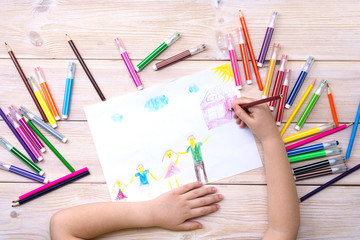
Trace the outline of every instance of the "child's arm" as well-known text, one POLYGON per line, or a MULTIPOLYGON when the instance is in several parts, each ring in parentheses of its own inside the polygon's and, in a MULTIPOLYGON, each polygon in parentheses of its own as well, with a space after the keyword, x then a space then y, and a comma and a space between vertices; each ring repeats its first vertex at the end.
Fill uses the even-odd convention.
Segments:
POLYGON ((240 98, 234 101, 233 108, 235 112, 234 116, 237 120, 237 123, 243 128, 246 124, 260 140, 263 146, 265 159, 265 166, 268 194, 268 228, 263 239, 296 239, 297 234, 300 222, 299 203, 294 180, 287 154, 285 150, 283 141, 276 126, 272 115, 266 104, 257 105, 248 109, 249 114, 241 108, 238 104, 245 103, 254 101, 254 99, 240 98))
POLYGON ((110 232, 117 231, 123 229, 139 227, 160 227, 173 230, 190 230, 202 228, 201 223, 192 220, 188 220, 209 214, 218 210, 220 205, 215 204, 223 199, 222 194, 213 194, 217 191, 215 187, 202 187, 201 183, 195 182, 179 187, 160 196, 153 200, 142 202, 132 202, 122 203, 116 202, 87 204, 66 209, 55 213, 51 219, 50 226, 51 239, 55 240, 60 239, 65 239, 69 240, 76 239, 89 239, 110 232))

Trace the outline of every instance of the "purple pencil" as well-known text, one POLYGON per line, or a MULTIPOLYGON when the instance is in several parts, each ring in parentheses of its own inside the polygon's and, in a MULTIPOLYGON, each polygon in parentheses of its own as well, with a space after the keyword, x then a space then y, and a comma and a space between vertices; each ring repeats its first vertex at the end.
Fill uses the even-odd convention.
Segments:
POLYGON ((37 181, 41 183, 47 183, 50 181, 44 177, 41 176, 31 172, 25 170, 12 165, 7 164, 0 162, 0 169, 1 169, 12 172, 17 174, 31 179, 37 181))
POLYGON ((32 162, 36 162, 38 161, 34 154, 32 152, 21 137, 14 127, 7 118, 5 114, 1 108, 0 106, 0 114, 3 119, 13 133, 21 144, 25 150, 31 158, 34 161, 32 162))
POLYGON ((138 90, 142 90, 143 88, 142 84, 134 68, 132 63, 129 58, 129 57, 124 48, 119 38, 115 38, 114 40, 120 52, 122 58, 135 84, 138 90))
POLYGON ((261 50, 259 56, 257 65, 258 67, 262 67, 264 63, 265 59, 268 49, 272 36, 274 29, 275 23, 277 16, 277 12, 274 11, 270 20, 270 22, 265 35, 261 50))

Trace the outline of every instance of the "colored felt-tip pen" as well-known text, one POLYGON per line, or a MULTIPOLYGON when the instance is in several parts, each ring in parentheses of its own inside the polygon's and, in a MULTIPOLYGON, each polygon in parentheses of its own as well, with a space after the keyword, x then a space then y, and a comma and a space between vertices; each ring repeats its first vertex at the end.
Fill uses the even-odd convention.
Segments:
POLYGON ((342 173, 348 170, 348 167, 346 163, 343 164, 339 166, 333 166, 320 169, 309 172, 304 173, 296 175, 294 175, 295 182, 296 181, 312 178, 327 175, 339 173, 342 173))
POLYGON ((272 79, 275 68, 277 57, 280 46, 278 43, 274 43, 273 50, 270 60, 268 69, 265 81, 264 88, 262 94, 262 98, 266 98, 268 97, 272 79))
POLYGON ((316 127, 291 135, 287 136, 288 137, 283 137, 283 139, 285 143, 286 144, 308 137, 312 136, 316 134, 324 132, 334 128, 336 124, 332 123, 327 123, 329 124, 326 124, 316 127))
POLYGON ((290 108, 294 101, 305 79, 314 61, 314 57, 310 56, 309 56, 296 82, 287 100, 285 107, 288 109, 290 108))
POLYGON ((262 67, 264 63, 265 59, 268 49, 273 33, 278 12, 274 12, 273 13, 270 20, 269 25, 266 32, 262 46, 259 56, 257 65, 258 67, 262 67))
POLYGON ((173 35, 168 39, 164 42, 157 48, 144 59, 135 67, 135 70, 138 72, 142 70, 146 66, 155 58, 168 47, 171 45, 180 38, 180 33, 176 33, 173 35))
POLYGON ((62 113, 62 119, 68 119, 70 107, 71 97, 73 85, 75 70, 75 63, 73 62, 69 62, 68 67, 67 75, 66 80, 65 90, 64 95, 62 113))
MULTIPOLYGON (((282 97, 279 102, 279 106, 277 112, 275 120, 276 120, 276 125, 279 126, 280 126, 283 118, 284 109, 286 96, 288 91, 289 82, 290 76, 290 69, 287 69, 286 72, 284 82, 282 85, 281 90, 281 95, 283 95, 283 99, 282 97)), ((273 100, 272 102, 274 102, 273 100)))
POLYGON ((312 171, 326 167, 343 163, 347 160, 346 159, 344 156, 340 156, 338 157, 329 159, 321 161, 306 165, 298 167, 292 169, 294 175, 295 174, 299 174, 312 171))
POLYGON ((342 153, 342 148, 336 148, 332 149, 329 149, 312 152, 301 154, 289 157, 289 162, 292 163, 318 158, 330 156, 336 155, 342 153))
POLYGON ((2 169, 11 172, 36 181, 42 183, 48 183, 49 181, 49 180, 39 175, 28 171, 17 167, 12 165, 0 162, 0 169, 2 169))
POLYGON ((235 50, 232 43, 232 37, 230 33, 228 35, 227 33, 227 38, 229 54, 232 68, 234 79, 236 87, 238 90, 242 89, 241 79, 238 66, 237 59, 236 55, 235 50))
POLYGON ((251 74, 250 69, 249 62, 246 49, 246 43, 242 27, 240 27, 237 29, 238 33, 239 45, 242 58, 243 65, 247 84, 252 84, 251 74))
POLYGON ((287 151, 287 154, 289 157, 292 156, 306 153, 316 151, 328 149, 336 146, 339 145, 339 141, 335 140, 333 141, 331 141, 323 143, 316 144, 304 147, 294 149, 287 151))
MULTIPOLYGON (((272 93, 272 96, 275 96, 279 94, 280 90, 281 83, 283 82, 283 78, 285 74, 285 67, 288 55, 282 55, 282 57, 280 67, 277 73, 275 82, 272 93)), ((277 101, 271 101, 269 104, 269 109, 272 111, 274 111, 276 107, 277 101)), ((289 75, 290 73, 290 69, 288 69, 289 71, 289 75)))

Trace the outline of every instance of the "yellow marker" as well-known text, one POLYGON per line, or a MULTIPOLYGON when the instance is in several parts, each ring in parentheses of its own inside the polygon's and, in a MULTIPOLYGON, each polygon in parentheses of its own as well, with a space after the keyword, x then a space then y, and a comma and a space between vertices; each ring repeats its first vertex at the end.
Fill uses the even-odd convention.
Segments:
POLYGON ((292 113, 282 129, 280 133, 281 136, 283 136, 288 127, 292 121, 299 110, 303 103, 306 99, 310 92, 314 86, 316 81, 316 78, 309 86, 302 97, 292 113))
POLYGON ((262 98, 266 98, 268 97, 270 88, 273 75, 276 63, 278 50, 280 45, 278 43, 274 43, 272 55, 270 60, 268 69, 266 77, 265 82, 264 88, 262 94, 262 98))
POLYGON ((56 128, 57 126, 56 121, 52 114, 51 113, 49 108, 47 105, 43 96, 35 84, 31 76, 27 78, 38 101, 48 120, 50 124, 53 128, 56 128))
POLYGON ((288 136, 284 138, 283 139, 285 143, 285 144, 308 137, 314 135, 318 133, 324 132, 331 129, 335 127, 335 124, 333 123, 329 123, 331 124, 320 125, 322 126, 317 127, 304 131, 288 136))

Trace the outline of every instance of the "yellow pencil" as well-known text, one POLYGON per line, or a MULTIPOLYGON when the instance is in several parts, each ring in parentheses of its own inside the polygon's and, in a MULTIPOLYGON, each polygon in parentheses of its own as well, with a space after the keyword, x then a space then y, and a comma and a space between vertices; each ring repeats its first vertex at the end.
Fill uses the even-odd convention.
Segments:
POLYGON ((278 43, 274 43, 273 50, 271 58, 269 62, 269 65, 266 77, 265 82, 264 88, 262 94, 262 98, 266 98, 268 97, 270 88, 273 75, 276 63, 278 50, 280 45, 278 43))
POLYGON ((50 124, 53 128, 56 128, 57 126, 56 121, 54 117, 51 113, 49 107, 48 107, 42 94, 37 87, 34 82, 31 76, 27 78, 27 79, 34 92, 36 98, 45 114, 50 124))
POLYGON ((281 136, 283 136, 288 127, 292 121, 299 110, 303 103, 306 99, 310 92, 314 86, 316 81, 316 78, 309 86, 302 97, 292 113, 282 129, 280 133, 281 136))
POLYGON ((314 135, 318 133, 324 132, 331 129, 335 127, 335 125, 334 123, 330 123, 328 124, 322 125, 318 127, 312 128, 308 130, 297 133, 283 138, 285 144, 308 137, 314 135))

